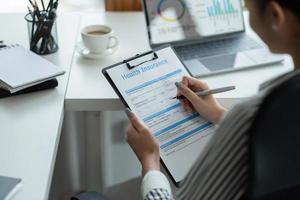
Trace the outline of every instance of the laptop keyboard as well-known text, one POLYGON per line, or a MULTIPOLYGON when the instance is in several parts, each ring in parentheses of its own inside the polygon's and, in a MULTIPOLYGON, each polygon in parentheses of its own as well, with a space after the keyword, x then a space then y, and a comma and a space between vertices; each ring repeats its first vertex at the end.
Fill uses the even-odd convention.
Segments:
POLYGON ((255 41, 250 37, 246 35, 246 36, 221 40, 208 42, 206 43, 183 46, 178 47, 174 47, 179 56, 184 60, 190 60, 192 59, 204 57, 217 55, 232 54, 243 51, 261 48, 263 47, 255 41))

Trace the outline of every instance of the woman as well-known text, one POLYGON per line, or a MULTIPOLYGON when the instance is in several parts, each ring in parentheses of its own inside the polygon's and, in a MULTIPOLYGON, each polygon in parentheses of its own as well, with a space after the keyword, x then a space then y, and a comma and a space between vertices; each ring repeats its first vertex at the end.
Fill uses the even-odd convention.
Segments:
POLYGON ((127 131, 127 141, 137 156, 142 165, 143 182, 142 189, 144 199, 238 199, 242 196, 252 199, 295 199, 295 195, 300 196, 300 165, 299 161, 300 149, 297 145, 300 141, 300 70, 297 69, 300 65, 300 0, 244 0, 250 12, 250 23, 252 27, 274 53, 287 53, 291 55, 294 61, 295 67, 294 71, 263 84, 258 95, 250 100, 237 106, 229 112, 218 103, 213 96, 199 97, 192 91, 208 89, 206 84, 198 80, 188 77, 183 77, 182 82, 176 84, 178 91, 178 95, 183 95, 188 99, 181 102, 187 110, 193 109, 208 120, 220 125, 215 135, 214 144, 210 144, 210 149, 216 154, 213 160, 199 160, 189 172, 177 194, 173 195, 166 177, 160 172, 159 153, 159 147, 149 130, 133 113, 127 110, 131 123, 127 131), (218 158, 231 157, 232 166, 226 175, 229 182, 213 189, 205 186, 207 180, 213 179, 214 183, 226 180, 214 175, 220 172, 221 168, 210 169, 207 163, 219 166, 223 161, 218 158), (235 140, 235 144, 228 143, 228 139, 235 140), (230 148, 231 152, 236 152, 233 156, 226 149, 230 148), (205 174, 198 173, 204 169, 207 169, 205 174), (227 186, 226 190, 221 186, 227 186))

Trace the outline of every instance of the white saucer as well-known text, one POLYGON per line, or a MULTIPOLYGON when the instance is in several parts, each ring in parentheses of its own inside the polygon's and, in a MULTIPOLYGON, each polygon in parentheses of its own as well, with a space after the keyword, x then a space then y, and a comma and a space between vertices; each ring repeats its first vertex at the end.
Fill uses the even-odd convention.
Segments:
POLYGON ((101 53, 97 54, 99 53, 93 53, 88 50, 84 45, 82 41, 81 41, 76 44, 76 51, 83 57, 89 59, 99 59, 104 58, 111 55, 117 50, 118 46, 114 48, 107 49, 105 52, 101 53))

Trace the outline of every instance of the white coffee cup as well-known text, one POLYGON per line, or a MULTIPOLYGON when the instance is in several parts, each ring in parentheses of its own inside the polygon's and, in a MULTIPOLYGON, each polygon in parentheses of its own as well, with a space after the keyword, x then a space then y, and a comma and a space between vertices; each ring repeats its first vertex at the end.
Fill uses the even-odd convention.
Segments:
POLYGON ((91 53, 105 53, 107 50, 116 48, 118 45, 118 40, 114 35, 113 37, 113 32, 111 28, 109 26, 103 25, 90 25, 85 27, 84 27, 81 32, 82 39, 85 46, 91 53))

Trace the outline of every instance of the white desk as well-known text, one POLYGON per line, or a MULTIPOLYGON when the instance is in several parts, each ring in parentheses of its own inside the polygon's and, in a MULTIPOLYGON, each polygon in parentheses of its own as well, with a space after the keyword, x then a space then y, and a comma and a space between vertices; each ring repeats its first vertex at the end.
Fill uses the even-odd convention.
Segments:
MULTIPOLYGON (((113 55, 102 60, 96 61, 86 60, 76 53, 73 60, 72 67, 66 98, 66 110, 88 111, 119 110, 123 109, 123 106, 114 92, 101 73, 101 68, 123 60, 126 58, 150 49, 146 32, 146 27, 143 13, 108 13, 106 14, 94 14, 86 15, 82 17, 81 27, 93 23, 107 24, 112 27, 120 41, 120 49, 113 55)), ((292 62, 288 57, 285 63, 266 67, 262 67, 258 69, 252 69, 204 78, 203 79, 212 87, 217 87, 221 85, 235 85, 237 89, 234 91, 220 94, 216 96, 224 100, 231 99, 247 98, 257 93, 259 85, 264 81, 288 71, 292 69, 292 62)), ((246 23, 248 32, 255 37, 258 37, 250 30, 248 23, 246 23)), ((80 36, 76 39, 80 41, 80 36)), ((248 20, 246 13, 246 21, 248 20)))
MULTIPOLYGON (((67 73, 63 76, 58 78, 59 85, 56 89, 28 94, 16 97, 0 99, 0 175, 4 175, 21 178, 23 186, 17 195, 15 199, 37 200, 48 199, 48 196, 55 162, 57 149, 59 141, 63 116, 64 99, 66 91, 75 41, 75 38, 78 26, 78 15, 67 14, 58 17, 59 47, 59 52, 50 56, 46 56, 47 59, 66 70, 67 73)), ((24 18, 24 14, 1 14, 0 19, 1 29, 0 34, 0 38, 8 44, 18 43, 28 48, 27 24, 24 18)))
MULTIPOLYGON (((69 110, 93 111, 98 110, 120 110, 122 106, 119 100, 102 74, 101 69, 106 66, 110 65, 136 54, 147 50, 150 48, 147 41, 146 29, 144 25, 144 19, 141 13, 135 12, 133 13, 116 13, 88 14, 82 17, 82 19, 80 27, 90 24, 100 23, 101 24, 106 24, 112 27, 120 42, 120 46, 116 53, 111 56, 99 61, 88 60, 80 57, 80 54, 75 53, 72 65, 73 70, 72 71, 70 77, 68 89, 66 97, 66 109, 69 110)), ((77 40, 80 41, 80 35, 79 33, 77 40)))

